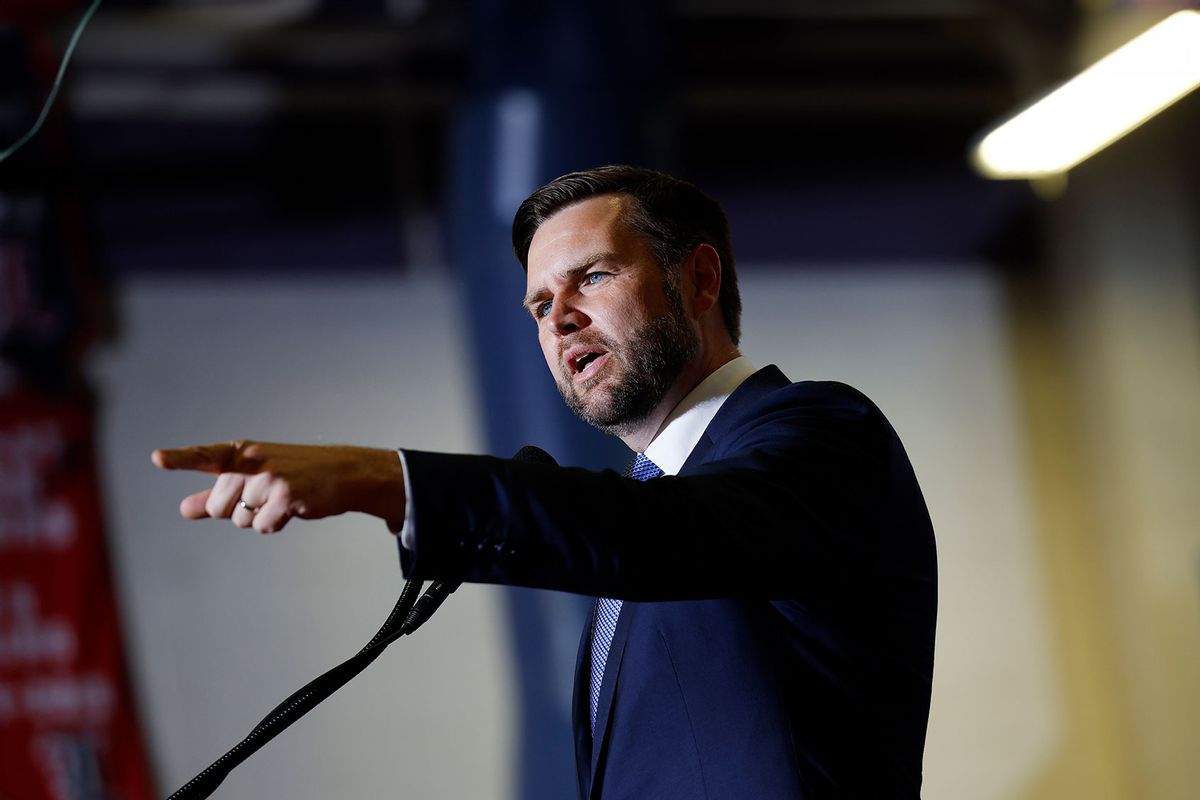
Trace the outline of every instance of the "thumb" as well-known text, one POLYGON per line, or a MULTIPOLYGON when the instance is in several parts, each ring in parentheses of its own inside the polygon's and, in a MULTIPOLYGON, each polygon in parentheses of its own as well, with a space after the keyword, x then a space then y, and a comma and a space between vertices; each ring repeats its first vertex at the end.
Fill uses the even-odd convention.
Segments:
POLYGON ((186 497, 180 502, 180 514, 186 519, 194 520, 206 518, 209 516, 206 509, 207 500, 211 490, 206 490, 186 497))

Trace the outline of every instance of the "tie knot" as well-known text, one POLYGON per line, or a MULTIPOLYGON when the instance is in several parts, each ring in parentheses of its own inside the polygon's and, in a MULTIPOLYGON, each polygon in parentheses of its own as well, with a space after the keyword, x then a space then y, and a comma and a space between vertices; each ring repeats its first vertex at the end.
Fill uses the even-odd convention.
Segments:
POLYGON ((630 477, 640 481, 646 481, 660 476, 664 473, 657 465, 642 453, 637 453, 628 473, 630 477))

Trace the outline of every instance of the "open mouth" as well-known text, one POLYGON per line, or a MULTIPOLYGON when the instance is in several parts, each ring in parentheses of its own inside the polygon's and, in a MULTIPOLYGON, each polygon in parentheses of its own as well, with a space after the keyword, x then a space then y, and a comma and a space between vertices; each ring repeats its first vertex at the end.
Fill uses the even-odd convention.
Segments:
POLYGON ((609 351, 593 347, 578 347, 568 352, 566 362, 575 382, 585 381, 597 373, 609 356, 609 351))
POLYGON ((594 352, 592 353, 587 353, 576 360, 576 370, 580 372, 584 371, 589 363, 600 357, 601 353, 594 352))

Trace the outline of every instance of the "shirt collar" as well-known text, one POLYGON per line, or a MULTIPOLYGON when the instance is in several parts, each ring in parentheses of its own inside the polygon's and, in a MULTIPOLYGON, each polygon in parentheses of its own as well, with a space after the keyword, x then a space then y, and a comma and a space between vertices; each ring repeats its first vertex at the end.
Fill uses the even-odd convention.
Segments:
POLYGON ((740 356, 723 365, 708 376, 681 400, 669 415, 658 433, 645 450, 645 455, 667 475, 676 475, 726 399, 755 369, 746 357, 740 356))

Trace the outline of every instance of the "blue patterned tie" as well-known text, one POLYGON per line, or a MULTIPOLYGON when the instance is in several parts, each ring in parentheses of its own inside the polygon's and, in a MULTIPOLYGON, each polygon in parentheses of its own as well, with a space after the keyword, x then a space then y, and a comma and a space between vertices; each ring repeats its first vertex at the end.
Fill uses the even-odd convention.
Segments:
MULTIPOLYGON (((591 728, 594 733, 600 692, 608 654, 614 634, 622 604, 620 599, 597 598, 594 613, 590 660, 590 716, 591 728)), ((638 453, 627 472, 627 476, 643 482, 660 476, 664 473, 644 454, 638 453)))

